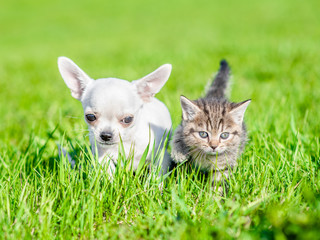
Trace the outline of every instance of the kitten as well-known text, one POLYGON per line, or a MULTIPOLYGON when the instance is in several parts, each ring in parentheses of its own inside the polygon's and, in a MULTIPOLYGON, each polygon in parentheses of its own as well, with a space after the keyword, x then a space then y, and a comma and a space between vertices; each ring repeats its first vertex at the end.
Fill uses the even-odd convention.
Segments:
POLYGON ((185 161, 189 161, 195 166, 206 172, 215 171, 215 181, 219 181, 229 176, 229 172, 236 164, 237 159, 241 154, 244 148, 247 138, 246 128, 243 119, 245 111, 251 100, 238 103, 229 102, 226 98, 225 94, 230 73, 230 69, 226 60, 220 61, 220 67, 219 71, 207 92, 206 96, 197 100, 190 100, 181 95, 182 117, 182 121, 175 131, 172 142, 172 151, 171 156, 176 163, 180 163, 185 161))

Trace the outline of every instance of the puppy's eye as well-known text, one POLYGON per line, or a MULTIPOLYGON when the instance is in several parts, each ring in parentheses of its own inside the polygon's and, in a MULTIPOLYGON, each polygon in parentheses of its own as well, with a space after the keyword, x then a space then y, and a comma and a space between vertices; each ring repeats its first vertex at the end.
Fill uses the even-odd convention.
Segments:
POLYGON ((199 134, 200 137, 203 138, 207 138, 208 137, 208 133, 204 131, 200 131, 199 134))
POLYGON ((220 138, 225 139, 229 138, 229 134, 230 135, 228 132, 224 132, 220 134, 220 138))
POLYGON ((96 120, 96 118, 94 114, 88 114, 87 113, 86 118, 89 122, 92 122, 96 120))
POLYGON ((128 116, 124 118, 121 120, 122 123, 127 124, 131 123, 133 121, 133 117, 132 116, 128 116))

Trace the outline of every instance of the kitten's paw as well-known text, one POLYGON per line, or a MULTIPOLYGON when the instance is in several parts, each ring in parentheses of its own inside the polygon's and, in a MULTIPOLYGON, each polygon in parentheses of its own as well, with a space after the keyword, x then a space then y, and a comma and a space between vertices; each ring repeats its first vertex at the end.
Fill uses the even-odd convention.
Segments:
POLYGON ((220 196, 223 196, 224 194, 224 190, 222 186, 219 186, 217 192, 217 194, 218 192, 220 196))
POLYGON ((213 182, 212 186, 215 192, 221 196, 222 197, 226 196, 227 193, 229 189, 228 184, 227 185, 226 181, 223 180, 218 182, 213 182))
POLYGON ((187 156, 184 154, 180 152, 173 151, 171 154, 171 156, 174 162, 179 163, 181 163, 187 160, 187 156))

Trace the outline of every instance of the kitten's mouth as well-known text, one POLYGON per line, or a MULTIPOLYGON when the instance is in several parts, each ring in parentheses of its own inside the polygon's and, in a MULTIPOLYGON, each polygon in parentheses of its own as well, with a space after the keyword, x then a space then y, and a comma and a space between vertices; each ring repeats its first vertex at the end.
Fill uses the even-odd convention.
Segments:
POLYGON ((219 153, 216 151, 210 151, 206 153, 209 155, 217 155, 219 153))
POLYGON ((221 151, 214 150, 210 150, 212 151, 208 151, 207 154, 210 155, 214 156, 219 155, 220 155, 224 152, 220 150, 221 151))

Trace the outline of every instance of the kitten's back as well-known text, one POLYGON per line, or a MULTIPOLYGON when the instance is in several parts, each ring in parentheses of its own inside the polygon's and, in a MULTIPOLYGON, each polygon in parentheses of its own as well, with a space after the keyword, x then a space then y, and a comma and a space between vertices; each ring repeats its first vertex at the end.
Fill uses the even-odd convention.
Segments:
POLYGON ((206 94, 205 98, 209 98, 224 99, 226 98, 226 92, 228 84, 228 80, 230 75, 230 68, 228 62, 225 60, 221 60, 220 64, 220 68, 211 85, 206 94))

